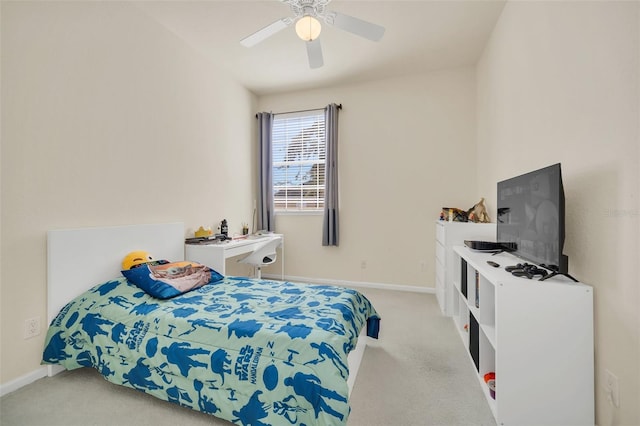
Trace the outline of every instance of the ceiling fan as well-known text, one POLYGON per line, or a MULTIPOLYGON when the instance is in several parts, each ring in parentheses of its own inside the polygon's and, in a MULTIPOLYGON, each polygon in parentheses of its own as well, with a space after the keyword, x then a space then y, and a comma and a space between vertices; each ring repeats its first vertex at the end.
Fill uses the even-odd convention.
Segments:
POLYGON ((285 17, 276 21, 241 40, 241 44, 247 48, 255 45, 289 26, 295 22, 296 32, 301 39, 305 41, 310 68, 320 68, 323 64, 323 56, 319 37, 321 30, 321 23, 318 19, 322 19, 325 23, 373 41, 380 41, 385 31, 384 27, 347 15, 324 9, 331 0, 279 0, 289 5, 294 14, 294 17, 285 17))

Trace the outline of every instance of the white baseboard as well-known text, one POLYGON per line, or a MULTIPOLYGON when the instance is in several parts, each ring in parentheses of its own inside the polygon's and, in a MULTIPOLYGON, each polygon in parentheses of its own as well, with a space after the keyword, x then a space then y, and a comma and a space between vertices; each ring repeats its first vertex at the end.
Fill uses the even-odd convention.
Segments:
POLYGON ((46 366, 44 366, 32 372, 22 376, 7 383, 0 385, 0 396, 3 396, 31 383, 47 376, 48 370, 46 366))
MULTIPOLYGON (((435 288, 431 288, 405 285, 398 285, 383 283, 378 283, 358 281, 352 281, 333 279, 314 278, 297 276, 285 275, 284 279, 288 281, 297 282, 304 282, 316 284, 335 285, 351 288, 355 287, 366 288, 373 288, 387 290, 435 294, 435 288)), ((263 278, 274 279, 279 279, 282 277, 278 274, 263 274, 263 278)))

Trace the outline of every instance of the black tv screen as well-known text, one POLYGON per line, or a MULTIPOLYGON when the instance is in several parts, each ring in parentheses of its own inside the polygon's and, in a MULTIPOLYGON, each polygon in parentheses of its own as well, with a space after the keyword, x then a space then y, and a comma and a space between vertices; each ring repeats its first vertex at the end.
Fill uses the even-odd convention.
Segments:
POLYGON ((563 273, 568 273, 568 260, 563 254, 565 234, 565 200, 561 172, 561 166, 559 163, 499 182, 497 186, 497 241, 503 243, 515 243, 515 249, 512 253, 526 261, 563 273))

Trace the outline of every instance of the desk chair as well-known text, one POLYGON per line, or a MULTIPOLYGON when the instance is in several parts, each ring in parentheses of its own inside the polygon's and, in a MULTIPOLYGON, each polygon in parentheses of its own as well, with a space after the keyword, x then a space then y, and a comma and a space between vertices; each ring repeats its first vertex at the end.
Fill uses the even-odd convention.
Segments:
POLYGON ((275 263, 277 256, 276 249, 282 245, 282 238, 271 238, 256 247, 250 254, 243 258, 238 260, 238 262, 253 265, 255 272, 256 278, 261 279, 261 267, 275 263))

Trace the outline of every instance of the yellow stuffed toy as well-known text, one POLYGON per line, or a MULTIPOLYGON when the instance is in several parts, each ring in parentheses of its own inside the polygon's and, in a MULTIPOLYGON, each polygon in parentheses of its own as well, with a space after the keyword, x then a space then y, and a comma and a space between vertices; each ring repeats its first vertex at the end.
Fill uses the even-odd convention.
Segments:
POLYGON ((133 251, 128 254, 122 261, 122 270, 128 270, 138 265, 149 262, 154 260, 152 256, 148 252, 144 251, 133 251))

